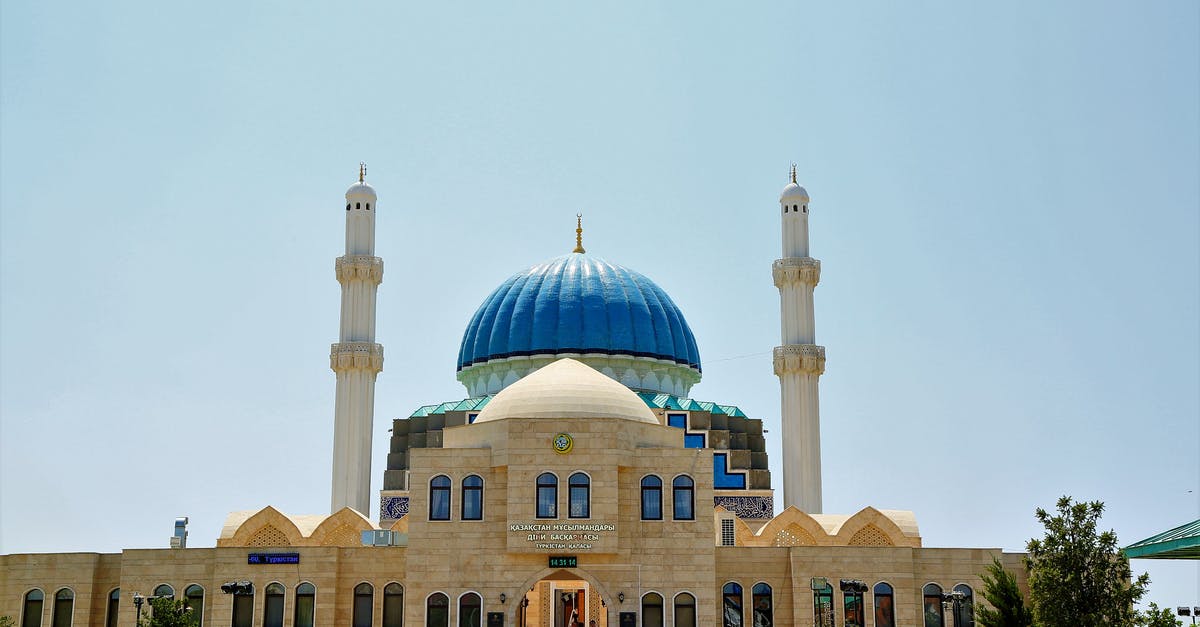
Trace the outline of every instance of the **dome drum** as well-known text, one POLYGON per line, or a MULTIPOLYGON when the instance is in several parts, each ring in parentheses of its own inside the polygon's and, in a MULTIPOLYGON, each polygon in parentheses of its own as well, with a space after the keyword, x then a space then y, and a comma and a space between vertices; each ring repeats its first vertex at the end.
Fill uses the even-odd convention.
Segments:
POLYGON ((678 364, 672 361, 625 355, 609 355, 594 353, 558 353, 551 355, 519 356, 495 359, 463 368, 457 375, 458 380, 466 386, 469 396, 478 397, 496 393, 529 374, 563 357, 568 357, 581 362, 634 390, 658 392, 686 397, 693 385, 700 381, 700 374, 692 368, 678 364))

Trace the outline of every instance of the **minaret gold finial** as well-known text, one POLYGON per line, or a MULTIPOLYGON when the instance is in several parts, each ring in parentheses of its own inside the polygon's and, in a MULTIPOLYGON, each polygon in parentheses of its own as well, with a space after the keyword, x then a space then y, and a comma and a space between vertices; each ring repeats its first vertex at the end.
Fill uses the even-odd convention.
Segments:
POLYGON ((794 162, 791 166, 790 176, 792 184, 797 184, 797 180, 796 165, 794 162))
POLYGON ((572 253, 584 253, 586 252, 582 245, 582 229, 581 222, 582 214, 577 212, 576 246, 572 253))
POLYGON ((363 184, 366 170, 365 162, 360 162, 359 182, 363 184))

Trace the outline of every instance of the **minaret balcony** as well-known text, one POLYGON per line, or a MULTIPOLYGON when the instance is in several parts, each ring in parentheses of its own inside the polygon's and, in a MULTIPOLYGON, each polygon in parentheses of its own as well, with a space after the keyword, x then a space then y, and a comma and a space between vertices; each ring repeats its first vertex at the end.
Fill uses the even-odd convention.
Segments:
POLYGON ((820 375, 824 373, 826 360, 825 353, 825 347, 811 344, 796 344, 776 347, 773 352, 773 362, 775 375, 782 377, 787 374, 803 374, 820 375))
POLYGON ((376 285, 382 283, 383 269, 383 261, 380 257, 368 255, 346 255, 335 259, 335 268, 338 282, 342 284, 353 281, 368 281, 376 285))
POLYGON ((381 344, 369 342, 344 342, 331 344, 330 361, 330 368, 336 372, 359 370, 365 370, 377 373, 381 371, 383 366, 383 348, 381 344))
POLYGON ((791 286, 802 285, 815 287, 819 281, 821 266, 819 260, 808 257, 790 257, 773 261, 772 272, 775 286, 780 289, 791 286))

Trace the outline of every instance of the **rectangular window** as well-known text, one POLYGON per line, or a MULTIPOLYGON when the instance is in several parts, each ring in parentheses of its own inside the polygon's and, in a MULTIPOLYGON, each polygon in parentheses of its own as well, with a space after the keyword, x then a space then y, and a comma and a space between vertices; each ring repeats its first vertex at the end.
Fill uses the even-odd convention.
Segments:
POLYGON ((721 520, 721 546, 735 546, 735 527, 734 520, 726 518, 721 520))
POLYGON ((687 414, 677 413, 679 414, 668 414, 667 419, 668 426, 686 429, 687 425, 687 414))

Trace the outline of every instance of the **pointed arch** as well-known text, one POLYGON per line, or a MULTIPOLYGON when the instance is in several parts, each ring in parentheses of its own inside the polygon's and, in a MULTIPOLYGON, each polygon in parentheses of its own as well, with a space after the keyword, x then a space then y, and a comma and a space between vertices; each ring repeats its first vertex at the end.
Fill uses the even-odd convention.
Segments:
POLYGON ((309 538, 309 544, 323 546, 336 546, 349 547, 361 545, 361 532, 375 530, 375 526, 359 512, 349 507, 344 507, 321 522, 313 531, 309 538))
POLYGON ((838 546, 912 546, 911 542, 907 539, 902 530, 892 519, 873 507, 867 506, 852 516, 843 523, 834 539, 838 546))
POLYGON ((755 544, 759 546, 797 546, 811 540, 813 545, 823 546, 831 544, 830 538, 818 521, 807 513, 800 510, 794 506, 790 506, 761 528, 755 537, 755 544), (788 541, 794 538, 798 543, 781 545, 775 544, 777 540, 788 541))
POLYGON ((289 517, 270 506, 266 506, 246 519, 229 538, 218 540, 218 546, 246 547, 251 546, 299 546, 304 544, 304 538, 298 527, 289 517))

